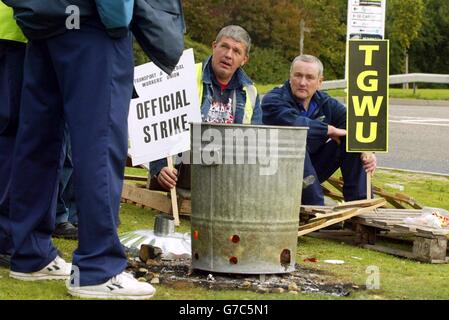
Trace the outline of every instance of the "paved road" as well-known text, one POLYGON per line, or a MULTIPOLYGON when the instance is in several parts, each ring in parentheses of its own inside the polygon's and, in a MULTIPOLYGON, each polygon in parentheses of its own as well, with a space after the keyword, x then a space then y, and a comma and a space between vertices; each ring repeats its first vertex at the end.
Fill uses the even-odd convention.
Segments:
POLYGON ((379 166, 386 167, 429 172, 445 174, 449 175, 449 106, 412 106, 390 105, 389 130, 389 154, 377 154, 379 166))

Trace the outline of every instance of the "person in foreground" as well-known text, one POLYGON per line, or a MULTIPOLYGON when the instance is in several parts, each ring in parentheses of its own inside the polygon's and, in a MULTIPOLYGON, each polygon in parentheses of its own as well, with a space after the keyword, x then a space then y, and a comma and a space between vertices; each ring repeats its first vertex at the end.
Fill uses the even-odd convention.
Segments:
POLYGON ((11 197, 10 202, 11 230, 14 246, 11 262, 10 277, 20 280, 30 281, 60 279, 67 280, 68 294, 86 298, 121 299, 150 299, 156 291, 150 284, 139 282, 123 270, 127 267, 127 259, 117 234, 119 208, 127 150, 127 115, 133 87, 133 70, 132 39, 128 28, 132 13, 132 1, 123 0, 111 1, 98 0, 94 1, 72 0, 70 4, 79 8, 79 25, 68 28, 67 22, 70 14, 64 1, 2 0, 12 7, 18 24, 29 41, 25 60, 19 124, 11 178, 11 197), (62 142, 65 121, 69 130, 73 156, 75 193, 78 209, 78 221, 79 241, 73 256, 73 266, 59 257, 51 239, 55 224, 57 189, 62 162, 62 142))
POLYGON ((13 245, 11 236, 9 212, 10 176, 13 158, 13 154, 17 131, 20 106, 20 97, 22 85, 23 64, 26 48, 26 39, 14 20, 12 10, 0 1, 0 112, 0 265, 10 267, 10 257, 13 251, 13 245))
POLYGON ((322 63, 317 57, 309 55, 300 55, 293 60, 290 71, 290 78, 281 87, 275 88, 266 94, 262 102, 263 118, 263 123, 269 125, 292 126, 309 126, 304 164, 304 181, 302 195, 302 205, 324 205, 324 195, 320 184, 325 181, 340 167, 344 182, 343 194, 345 201, 366 199, 366 186, 367 174, 376 171, 376 159, 374 155, 370 156, 362 153, 352 153, 346 152, 346 108, 338 101, 319 90, 322 84, 324 68, 322 63))

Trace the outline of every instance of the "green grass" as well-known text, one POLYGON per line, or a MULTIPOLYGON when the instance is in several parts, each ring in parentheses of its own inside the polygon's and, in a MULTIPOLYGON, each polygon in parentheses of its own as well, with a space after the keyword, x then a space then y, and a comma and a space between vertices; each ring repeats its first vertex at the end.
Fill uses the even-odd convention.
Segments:
POLYGON ((391 193, 405 193, 413 197, 424 206, 439 207, 449 210, 449 177, 439 176, 428 176, 420 174, 410 173, 405 174, 405 173, 399 171, 379 170, 379 174, 376 174, 373 179, 373 183, 377 186, 382 188, 391 193), (398 184, 404 186, 404 191, 400 191, 385 184, 398 184))
MULTIPOLYGON (((413 93, 413 89, 408 89, 390 88, 390 98, 405 99, 411 99, 434 100, 449 100, 449 89, 417 89, 415 94, 413 93)), ((257 85, 258 90, 260 94, 265 94, 269 91, 275 87, 279 86, 279 84, 266 84, 264 85, 257 85)), ((346 97, 346 93, 344 89, 326 90, 330 95, 334 97, 346 97)))
MULTIPOLYGON (((360 286, 364 286, 368 275, 366 271, 368 266, 378 266, 380 273, 380 290, 362 290, 354 291, 349 297, 341 298, 312 294, 262 294, 246 291, 213 291, 200 288, 182 287, 172 288, 156 284, 157 292, 154 299, 159 300, 185 299, 190 300, 215 299, 219 300, 230 299, 272 300, 310 299, 449 299, 449 286, 447 286, 447 276, 449 272, 449 264, 441 265, 425 264, 340 243, 335 241, 323 240, 307 237, 301 237, 298 241, 297 263, 313 268, 328 272, 338 281, 350 282, 360 286), (346 261, 344 265, 332 265, 321 262, 327 259, 338 259, 346 261), (304 262, 303 260, 312 257, 318 258, 318 263, 304 262)), ((393 192, 398 191, 384 186, 389 183, 396 183, 404 186, 404 192, 413 197, 422 204, 428 206, 433 206, 449 209, 449 178, 444 177, 379 170, 373 179, 375 185, 393 192)), ((63 283, 53 281, 33 283, 22 282, 8 277, 8 270, 0 266, 0 299, 74 299, 67 294, 63 283)), ((141 229, 152 229, 156 212, 127 204, 122 204, 120 233, 141 229)), ((76 247, 76 241, 54 239, 55 244, 63 253, 64 258, 70 261, 72 252, 76 247)), ((190 232, 190 225, 188 220, 182 219, 178 232, 190 232)), ((127 170, 127 174, 138 174, 145 175, 147 171, 140 169, 127 170)))

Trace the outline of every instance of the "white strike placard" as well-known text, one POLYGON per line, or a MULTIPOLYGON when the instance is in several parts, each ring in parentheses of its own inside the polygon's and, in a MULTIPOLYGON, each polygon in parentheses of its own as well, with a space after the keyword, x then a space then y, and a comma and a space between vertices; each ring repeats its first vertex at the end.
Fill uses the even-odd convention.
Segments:
POLYGON ((190 150, 189 122, 201 122, 201 117, 194 61, 193 50, 188 48, 184 53, 175 69, 171 75, 167 75, 153 63, 149 63, 135 67, 134 85, 139 98, 131 100, 128 120, 130 145, 130 153, 133 166, 142 164, 190 150))

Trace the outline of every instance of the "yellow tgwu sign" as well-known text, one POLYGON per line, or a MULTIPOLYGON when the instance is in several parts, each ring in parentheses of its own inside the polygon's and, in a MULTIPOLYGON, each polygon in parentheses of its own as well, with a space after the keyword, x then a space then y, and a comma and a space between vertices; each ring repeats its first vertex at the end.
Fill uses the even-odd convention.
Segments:
POLYGON ((379 152, 388 152, 388 111, 389 89, 389 44, 388 40, 349 40, 348 86, 347 109, 347 152, 360 152, 364 151, 379 152))

